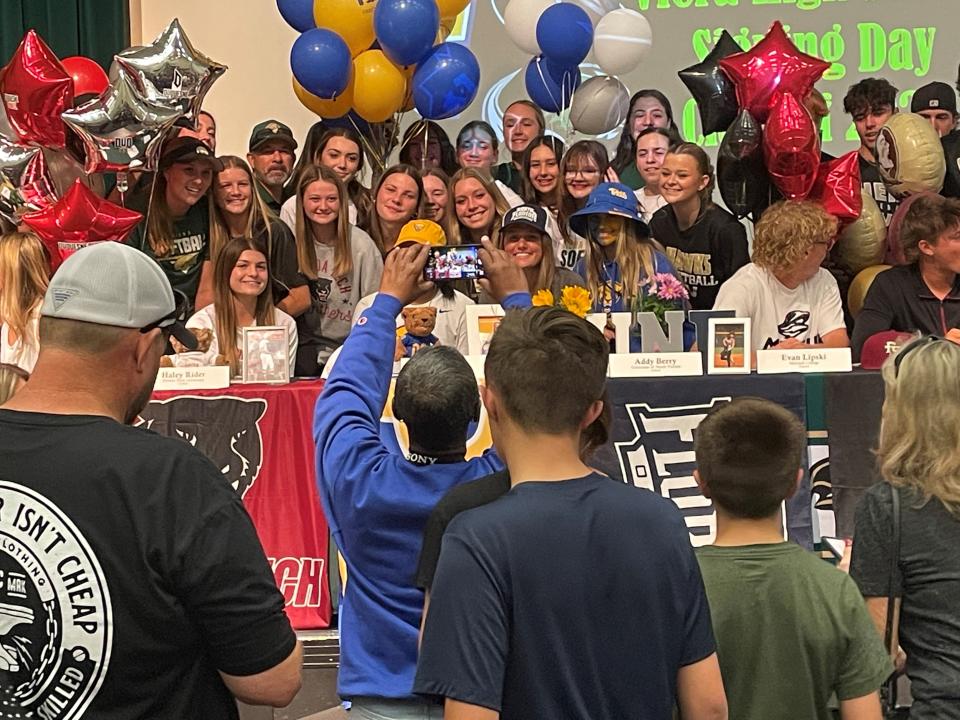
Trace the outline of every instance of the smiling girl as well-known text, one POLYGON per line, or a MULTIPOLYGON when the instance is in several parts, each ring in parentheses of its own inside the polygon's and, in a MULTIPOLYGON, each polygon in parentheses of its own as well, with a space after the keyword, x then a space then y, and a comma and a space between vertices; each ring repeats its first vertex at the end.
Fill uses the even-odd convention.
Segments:
POLYGON ((643 186, 644 181, 635 165, 634 144, 636 139, 642 131, 651 128, 670 129, 679 139, 679 132, 673 117, 672 105, 663 93, 654 89, 645 89, 637 92, 630 100, 630 111, 623 127, 612 165, 620 175, 620 181, 636 190, 643 186))
POLYGON ((597 141, 586 140, 575 143, 568 149, 560 164, 560 195, 557 219, 563 241, 555 250, 559 265, 572 270, 582 258, 586 239, 570 227, 569 221, 573 214, 584 207, 592 191, 603 181, 616 181, 616 174, 611 171, 605 147, 597 141))
POLYGON ((386 169, 375 188, 373 208, 365 227, 383 257, 393 248, 401 228, 410 220, 422 217, 425 200, 422 181, 419 171, 410 165, 398 164, 386 169))
POLYGON ((487 236, 495 243, 502 218, 510 207, 493 181, 474 168, 464 168, 457 172, 450 181, 451 192, 457 223, 453 230, 452 237, 448 238, 449 244, 479 244, 482 237, 487 236))

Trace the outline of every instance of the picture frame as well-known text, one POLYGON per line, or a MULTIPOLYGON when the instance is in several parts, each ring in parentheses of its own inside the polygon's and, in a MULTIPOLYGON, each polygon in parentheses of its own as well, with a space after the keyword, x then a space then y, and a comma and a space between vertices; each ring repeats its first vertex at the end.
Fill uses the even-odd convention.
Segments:
POLYGON ((708 374, 749 374, 752 368, 751 320, 747 318, 710 318, 708 326, 708 374))
POLYGON ((504 309, 498 304, 478 304, 476 305, 466 305, 465 310, 467 329, 468 354, 472 356, 479 356, 486 355, 493 333, 498 326, 505 313, 504 309))
POLYGON ((241 382, 246 383, 284 384, 290 381, 288 328, 279 326, 242 327, 241 344, 242 363, 241 382))

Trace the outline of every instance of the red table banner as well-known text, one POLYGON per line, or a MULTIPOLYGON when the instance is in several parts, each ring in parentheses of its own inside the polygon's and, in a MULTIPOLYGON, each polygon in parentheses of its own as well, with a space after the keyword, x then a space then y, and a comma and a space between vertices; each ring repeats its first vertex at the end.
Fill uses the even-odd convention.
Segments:
POLYGON ((258 385, 234 385, 227 389, 180 392, 156 392, 142 414, 140 423, 161 434, 180 438, 204 452, 239 493, 255 525, 279 587, 286 600, 286 612, 296 630, 328 627, 332 616, 327 575, 329 533, 316 488, 312 424, 314 406, 323 381, 303 381, 280 386, 258 385))

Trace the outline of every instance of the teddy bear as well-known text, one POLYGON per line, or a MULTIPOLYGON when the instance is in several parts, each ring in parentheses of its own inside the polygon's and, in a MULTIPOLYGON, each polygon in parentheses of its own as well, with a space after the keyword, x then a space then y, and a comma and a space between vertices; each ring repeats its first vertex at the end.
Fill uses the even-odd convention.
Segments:
POLYGON ((405 357, 411 357, 418 349, 439 344, 439 340, 433 333, 436 324, 437 308, 433 307, 409 307, 402 310, 405 331, 402 335, 398 335, 395 354, 395 361, 405 357))
MULTIPOLYGON (((190 328, 190 332, 192 332, 197 339, 198 344, 197 351, 203 353, 208 351, 212 343, 214 335, 212 329, 206 328, 190 328)), ((184 346, 178 342, 175 338, 171 337, 169 342, 177 354, 188 352, 184 346)), ((160 361, 160 367, 173 367, 174 363, 170 355, 163 355, 160 361)), ((220 361, 221 356, 218 356, 218 360, 214 364, 227 364, 225 360, 220 361)))

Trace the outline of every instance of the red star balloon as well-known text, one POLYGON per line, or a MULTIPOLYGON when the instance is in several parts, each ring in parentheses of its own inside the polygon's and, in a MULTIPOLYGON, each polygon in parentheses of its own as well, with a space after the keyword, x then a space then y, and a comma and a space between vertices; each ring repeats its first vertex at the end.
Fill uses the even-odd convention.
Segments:
POLYGON ((143 218, 140 213, 127 209, 98 197, 77 179, 61 200, 43 210, 24 215, 22 219, 42 240, 51 257, 52 271, 68 256, 84 245, 105 241, 122 241, 143 218))
POLYGON ((800 52, 787 36, 780 21, 776 21, 766 36, 751 49, 719 60, 720 66, 735 85, 737 98, 741 108, 747 110, 762 123, 769 115, 777 92, 790 93, 800 101, 807 96, 816 82, 830 66, 830 63, 800 52))
POLYGON ((8 119, 21 141, 59 148, 65 146, 65 130, 60 118, 62 112, 72 107, 74 94, 73 80, 63 67, 57 57, 34 31, 29 30, 0 76, 0 90, 8 119))
POLYGON ((779 94, 764 130, 763 145, 764 158, 771 181, 787 199, 803 199, 809 194, 817 177, 820 161, 820 150, 819 137, 814 123, 809 113, 791 93, 779 94))
POLYGON ((841 227, 854 221, 860 216, 862 208, 861 179, 857 151, 853 151, 840 157, 821 164, 815 183, 808 199, 822 205, 827 212, 839 219, 841 227))

